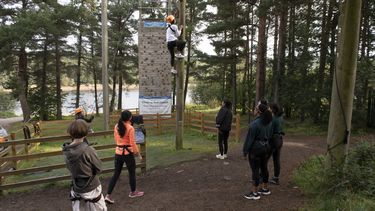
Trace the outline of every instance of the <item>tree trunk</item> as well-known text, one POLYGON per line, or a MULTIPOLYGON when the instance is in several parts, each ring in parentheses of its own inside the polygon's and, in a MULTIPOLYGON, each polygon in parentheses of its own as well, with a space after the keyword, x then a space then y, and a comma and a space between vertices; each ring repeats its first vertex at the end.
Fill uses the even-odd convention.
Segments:
POLYGON ((275 84, 274 98, 274 102, 279 103, 280 94, 280 90, 282 86, 281 84, 282 80, 281 80, 284 75, 285 65, 285 59, 286 39, 286 29, 287 25, 288 7, 286 3, 281 6, 280 26, 279 31, 278 56, 277 57, 277 72, 275 84))
POLYGON ((27 66, 27 54, 25 48, 25 46, 21 46, 19 53, 19 57, 18 68, 19 66, 18 73, 18 78, 17 82, 18 86, 17 93, 18 91, 18 99, 20 100, 21 108, 22 109, 24 122, 28 121, 30 118, 30 109, 27 100, 28 85, 27 66))
POLYGON ((187 38, 188 39, 187 42, 188 43, 187 50, 188 54, 187 55, 187 59, 186 72, 185 76, 184 93, 184 104, 186 104, 186 100, 188 88, 189 79, 190 73, 190 69, 192 65, 191 64, 191 54, 192 44, 191 46, 192 38, 192 30, 189 30, 189 32, 187 38))
POLYGON ((62 118, 62 99, 61 80, 61 75, 60 58, 59 43, 58 36, 56 36, 55 39, 55 67, 56 75, 55 73, 56 87, 56 109, 57 107, 56 118, 57 120, 61 120, 62 118))
POLYGON ((112 92, 111 96, 110 105, 109 111, 112 112, 114 111, 114 107, 116 95, 116 90, 117 78, 118 66, 117 62, 115 62, 114 67, 112 79, 112 92))
POLYGON ((98 101, 97 84, 97 74, 96 61, 94 47, 94 33, 93 30, 90 39, 91 46, 90 50, 91 58, 91 68, 93 73, 94 87, 94 92, 95 106, 96 116, 99 116, 99 108, 98 101))
MULTIPOLYGON (((242 81, 242 100, 241 105, 242 111, 242 115, 246 114, 247 109, 246 104, 246 103, 249 99, 248 100, 246 96, 247 94, 247 84, 249 83, 248 78, 250 62, 250 57, 249 59, 250 53, 250 46, 249 48, 250 40, 250 28, 248 23, 246 26, 246 36, 245 55, 246 55, 245 60, 245 64, 244 73, 242 81)), ((248 4, 247 7, 246 21, 249 23, 250 23, 250 4, 248 4)))
MULTIPOLYGON (((303 39, 303 49, 301 58, 302 60, 302 69, 301 67, 302 73, 302 82, 301 80, 300 85, 301 89, 300 92, 304 92, 308 87, 306 87, 310 85, 307 82, 308 78, 307 77, 308 67, 310 62, 309 47, 310 46, 309 41, 311 35, 310 32, 310 28, 312 19, 311 14, 312 7, 312 3, 313 2, 309 1, 307 7, 306 24, 306 28, 304 29, 307 33, 307 34, 303 39)), ((308 105, 308 99, 301 99, 299 100, 303 103, 300 107, 300 120, 302 123, 305 119, 307 110, 306 105, 308 105)))
POLYGON ((321 27, 322 31, 320 47, 319 67, 318 71, 317 86, 315 95, 315 104, 314 109, 315 107, 314 116, 314 123, 317 123, 321 121, 322 114, 321 103, 321 99, 323 96, 323 87, 325 75, 324 72, 325 72, 326 60, 328 49, 328 43, 329 29, 330 29, 328 24, 326 23, 330 21, 330 20, 328 16, 326 16, 327 10, 327 0, 324 0, 323 4, 322 21, 322 25, 321 27))
MULTIPOLYGON (((47 50, 48 44, 48 35, 46 35, 46 38, 44 43, 43 54, 43 58, 41 74, 40 79, 41 79, 40 84, 41 99, 48 99, 47 94, 47 73, 48 53, 48 48, 47 50)), ((41 100, 40 104, 40 108, 39 113, 42 120, 44 121, 48 120, 48 109, 46 104, 46 100, 41 100)))
POLYGON ((272 85, 274 97, 274 101, 277 94, 277 76, 278 52, 278 47, 279 23, 279 15, 277 12, 275 15, 274 35, 274 39, 273 54, 272 72, 273 72, 273 81, 272 85))
POLYGON ((340 25, 341 29, 338 44, 339 45, 338 52, 337 65, 332 87, 332 92, 329 123, 327 140, 328 158, 328 167, 338 166, 343 163, 348 152, 352 114, 354 90, 356 74, 357 56, 358 51, 359 31, 361 11, 361 1, 346 1, 341 4, 342 17, 340 17, 340 25))
MULTIPOLYGON (((231 84, 232 102, 232 110, 234 115, 236 114, 237 98, 237 79, 236 56, 236 48, 237 47, 233 46, 231 48, 231 73, 232 79, 231 84)), ((232 16, 232 17, 233 22, 236 18, 236 4, 234 3, 233 7, 232 16)), ((236 37, 236 29, 232 28, 231 33, 231 40, 234 41, 236 37)))
POLYGON ((260 100, 265 97, 265 83, 266 59, 266 50, 267 45, 266 34, 266 22, 267 14, 266 16, 267 11, 266 7, 264 4, 264 0, 262 0, 260 4, 261 4, 259 10, 259 28, 258 37, 257 58, 257 62, 256 83, 256 97, 255 101, 257 102, 260 100))
POLYGON ((81 69, 82 51, 82 35, 81 31, 79 31, 78 42, 78 59, 77 70, 76 87, 76 101, 75 106, 77 109, 80 105, 80 94, 81 76, 81 69))
MULTIPOLYGON (((121 111, 122 109, 122 101, 123 85, 123 67, 122 62, 120 62, 119 66, 119 70, 118 72, 119 76, 119 80, 118 84, 119 82, 118 93, 118 104, 117 109, 121 111)), ((119 52, 120 58, 123 58, 124 56, 122 49, 119 49, 119 52)))
POLYGON ((254 24, 254 12, 253 5, 251 5, 251 22, 250 20, 251 26, 251 30, 250 49, 250 60, 249 67, 250 71, 248 75, 248 85, 247 89, 248 93, 248 99, 249 105, 248 103, 249 113, 248 117, 250 123, 250 113, 253 111, 249 110, 252 109, 254 106, 253 93, 252 95, 253 86, 252 88, 253 80, 253 65, 254 67, 253 56, 254 53, 253 48, 254 37, 256 29, 256 28, 254 24))

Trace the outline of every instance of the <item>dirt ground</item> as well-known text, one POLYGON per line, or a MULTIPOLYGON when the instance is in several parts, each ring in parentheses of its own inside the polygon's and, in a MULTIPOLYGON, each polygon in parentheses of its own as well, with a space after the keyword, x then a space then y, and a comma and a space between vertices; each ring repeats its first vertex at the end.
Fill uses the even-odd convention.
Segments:
MULTIPOLYGON (((243 198, 243 194, 249 191, 251 186, 250 180, 251 174, 248 162, 242 156, 241 143, 229 150, 228 160, 217 160, 213 154, 208 154, 197 160, 189 162, 180 163, 164 168, 152 169, 145 174, 137 177, 137 188, 146 192, 144 197, 132 199, 128 198, 129 187, 126 173, 122 174, 113 194, 116 203, 108 206, 108 210, 171 211, 192 210, 224 210, 295 210, 304 206, 308 200, 297 187, 291 183, 291 174, 298 164, 315 154, 322 154, 325 150, 325 137, 285 136, 282 157, 281 186, 270 185, 271 195, 263 196, 260 200, 254 201, 243 198)), ((34 210, 38 211, 51 210, 71 210, 71 205, 68 196, 69 188, 52 187, 44 190, 35 190, 28 192, 11 194, 0 198, 0 210, 34 210)), ((109 178, 102 180, 103 192, 107 189, 109 178)), ((270 164, 270 176, 273 171, 272 164, 270 164)))

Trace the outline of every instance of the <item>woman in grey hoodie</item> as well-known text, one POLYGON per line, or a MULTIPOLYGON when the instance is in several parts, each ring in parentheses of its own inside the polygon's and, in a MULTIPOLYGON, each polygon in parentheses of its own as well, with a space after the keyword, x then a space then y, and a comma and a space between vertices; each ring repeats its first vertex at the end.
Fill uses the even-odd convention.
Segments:
POLYGON ((72 186, 70 194, 70 198, 72 202, 73 211, 84 210, 106 211, 107 209, 102 193, 102 189, 98 174, 102 171, 101 162, 94 149, 87 144, 84 140, 88 133, 88 125, 83 119, 78 119, 71 123, 68 129, 68 132, 73 140, 71 143, 65 143, 63 146, 63 152, 68 170, 70 171, 72 179, 72 186))

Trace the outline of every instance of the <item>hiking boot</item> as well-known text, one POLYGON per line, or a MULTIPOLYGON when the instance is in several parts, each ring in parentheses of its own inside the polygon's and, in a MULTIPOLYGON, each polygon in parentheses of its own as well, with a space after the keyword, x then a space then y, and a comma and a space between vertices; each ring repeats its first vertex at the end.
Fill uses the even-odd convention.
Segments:
POLYGON ((177 70, 173 68, 171 70, 172 75, 173 74, 177 74, 177 70))
POLYGON ((130 192, 129 195, 130 198, 134 198, 143 196, 144 194, 144 192, 140 191, 133 191, 135 192, 130 192))
POLYGON ((105 202, 109 203, 110 204, 114 204, 115 201, 112 199, 111 200, 111 196, 110 198, 107 194, 105 197, 105 202))
POLYGON ((269 183, 276 185, 279 185, 279 178, 277 177, 272 177, 272 179, 270 179, 269 183))
POLYGON ((249 193, 244 195, 244 198, 251 200, 259 200, 260 199, 260 195, 257 193, 251 192, 249 193))
POLYGON ((217 153, 216 158, 221 159, 225 159, 223 155, 219 154, 218 155, 217 153))
POLYGON ((265 195, 270 195, 271 193, 271 191, 270 190, 265 188, 260 188, 262 189, 258 190, 258 194, 265 195))

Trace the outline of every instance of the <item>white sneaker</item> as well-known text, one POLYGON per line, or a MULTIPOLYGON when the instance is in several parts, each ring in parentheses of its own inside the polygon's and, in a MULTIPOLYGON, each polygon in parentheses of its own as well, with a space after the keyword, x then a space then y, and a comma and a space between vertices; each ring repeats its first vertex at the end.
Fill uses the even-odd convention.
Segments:
POLYGON ((171 70, 172 75, 173 74, 177 74, 177 69, 176 71, 173 67, 171 70))
POLYGON ((223 154, 224 159, 226 159, 228 157, 227 154, 223 154))
POLYGON ((219 154, 218 155, 217 153, 216 158, 221 159, 225 159, 223 155, 219 154))
POLYGON ((185 58, 183 57, 185 56, 180 53, 176 53, 175 57, 178 58, 185 58))

